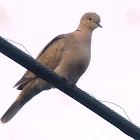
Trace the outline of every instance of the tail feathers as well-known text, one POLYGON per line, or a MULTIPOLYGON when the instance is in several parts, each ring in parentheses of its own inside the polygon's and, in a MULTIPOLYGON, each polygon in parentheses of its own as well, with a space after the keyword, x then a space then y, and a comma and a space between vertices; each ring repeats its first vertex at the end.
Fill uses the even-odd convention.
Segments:
POLYGON ((1 123, 6 123, 12 119, 24 105, 25 104, 21 104, 21 100, 16 100, 10 107, 2 117, 1 119, 1 123))
POLYGON ((24 105, 31 99, 36 95, 36 93, 34 89, 35 88, 30 88, 30 84, 28 87, 24 88, 13 104, 12 104, 6 112, 2 117, 1 119, 1 123, 6 123, 12 119, 24 105))
POLYGON ((28 83, 22 90, 20 94, 15 101, 6 112, 2 117, 1 120, 2 123, 6 123, 12 119, 24 105, 36 95, 42 91, 43 90, 48 90, 53 87, 51 86, 53 85, 48 84, 47 82, 47 85, 45 81, 40 79, 41 80, 38 80, 34 81, 34 80, 28 83))
POLYGON ((15 101, 9 108, 6 112, 2 117, 1 119, 1 123, 6 123, 12 119, 24 105, 30 100, 38 93, 40 92, 33 89, 35 88, 26 87, 26 88, 22 90, 22 91, 15 101))

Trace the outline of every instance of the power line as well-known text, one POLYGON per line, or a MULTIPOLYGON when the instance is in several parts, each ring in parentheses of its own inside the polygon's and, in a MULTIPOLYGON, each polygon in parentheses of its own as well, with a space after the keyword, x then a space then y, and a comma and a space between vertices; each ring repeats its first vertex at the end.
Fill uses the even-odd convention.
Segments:
POLYGON ((61 77, 57 74, 37 61, 33 58, 22 51, 7 41, 1 37, 0 38, 0 52, 1 52, 27 69, 32 72, 39 77, 47 81, 57 88, 65 93, 85 106, 112 124, 118 128, 123 132, 133 138, 137 140, 140 140, 140 128, 135 125, 134 124, 123 117, 103 104, 95 98, 94 97, 78 88, 75 88, 68 85, 65 81, 63 77, 61 77))

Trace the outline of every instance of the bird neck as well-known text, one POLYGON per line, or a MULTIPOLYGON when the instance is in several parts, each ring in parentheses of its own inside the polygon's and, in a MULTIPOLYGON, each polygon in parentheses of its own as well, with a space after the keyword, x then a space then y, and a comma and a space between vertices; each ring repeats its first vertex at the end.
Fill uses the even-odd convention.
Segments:
POLYGON ((78 35, 84 42, 84 40, 90 42, 91 42, 92 32, 92 31, 87 30, 83 30, 79 28, 76 30, 77 35, 78 34, 80 35, 78 35))

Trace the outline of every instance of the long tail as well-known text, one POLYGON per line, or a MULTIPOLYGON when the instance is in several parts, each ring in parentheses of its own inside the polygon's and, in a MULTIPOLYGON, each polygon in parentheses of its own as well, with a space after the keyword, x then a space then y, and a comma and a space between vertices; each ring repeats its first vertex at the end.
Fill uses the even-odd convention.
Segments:
POLYGON ((24 105, 26 103, 22 104, 21 103, 22 100, 16 100, 10 107, 2 117, 1 119, 1 123, 6 123, 12 119, 17 113, 24 105))
POLYGON ((23 89, 20 94, 15 101, 6 112, 2 117, 1 119, 1 123, 6 123, 12 119, 25 104, 36 95, 43 90, 39 90, 39 89, 34 87, 34 84, 30 83, 32 84, 27 84, 27 86, 23 88, 23 89))

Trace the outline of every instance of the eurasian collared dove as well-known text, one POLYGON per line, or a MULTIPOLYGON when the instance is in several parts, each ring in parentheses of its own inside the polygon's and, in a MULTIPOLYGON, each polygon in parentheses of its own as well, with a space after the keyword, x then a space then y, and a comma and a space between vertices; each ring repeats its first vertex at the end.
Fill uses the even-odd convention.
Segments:
MULTIPOLYGON (((78 80, 85 71, 87 68, 89 64, 91 56, 91 41, 92 31, 98 27, 103 27, 99 24, 100 22, 100 16, 95 13, 85 13, 82 17, 79 26, 77 30, 73 32, 67 34, 63 34, 56 37, 45 46, 45 47, 40 53, 36 59, 43 64, 48 67, 61 76, 65 78, 69 85, 75 85, 78 80)), ((21 108, 31 99, 36 95, 42 91, 51 89, 53 86, 47 82, 39 78, 31 72, 27 71, 21 79, 14 85, 19 87, 16 89, 22 90, 20 94, 1 119, 1 123, 5 123, 12 119, 21 108)))

